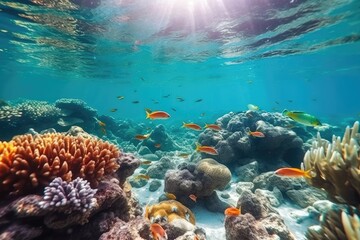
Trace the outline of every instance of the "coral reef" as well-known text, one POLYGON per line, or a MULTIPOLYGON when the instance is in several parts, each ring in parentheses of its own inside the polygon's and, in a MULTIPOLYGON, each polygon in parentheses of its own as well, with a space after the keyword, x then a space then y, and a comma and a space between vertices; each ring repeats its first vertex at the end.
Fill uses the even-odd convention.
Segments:
POLYGON ((78 211, 85 212, 92 208, 94 208, 96 203, 96 199, 94 197, 96 190, 91 188, 89 182, 78 177, 70 182, 63 181, 60 177, 57 177, 45 188, 43 201, 39 202, 39 205, 43 208, 48 209, 59 212, 70 213, 74 211, 78 211))
POLYGON ((140 166, 141 162, 139 159, 132 154, 130 153, 122 153, 119 159, 118 158, 118 163, 120 166, 116 173, 120 182, 120 185, 123 185, 125 182, 127 177, 131 176, 138 167, 140 166))
POLYGON ((347 207, 341 206, 341 207, 334 205, 335 206, 324 213, 321 217, 321 226, 313 226, 309 228, 306 234, 306 238, 310 240, 329 240, 327 239, 336 240, 340 239, 349 240, 355 240, 360 239, 360 216, 359 211, 352 207, 348 206, 347 207))
POLYGON ((92 186, 96 186, 104 175, 114 173, 119 167, 117 160, 120 155, 120 150, 114 145, 95 138, 87 138, 67 136, 59 133, 30 136, 30 134, 17 136, 7 143, 0 143, 0 195, 3 196, 8 194, 15 195, 31 192, 39 188, 46 186, 56 177, 60 177, 64 180, 69 181, 78 177, 88 180, 92 186))
POLYGON ((235 163, 239 165, 244 165, 256 159, 260 165, 262 171, 272 170, 276 168, 276 163, 284 165, 283 161, 292 166, 299 165, 303 158, 304 152, 302 148, 303 141, 295 132, 284 127, 290 124, 289 120, 278 113, 272 113, 253 111, 241 112, 236 114, 231 112, 219 118, 216 122, 224 130, 216 132, 209 130, 205 130, 199 137, 199 144, 206 145, 215 146, 219 154, 218 156, 214 156, 214 159, 229 166, 229 164, 235 163), (248 130, 261 132, 266 136, 262 138, 257 138, 249 135, 248 130))
POLYGON ((312 178, 307 179, 309 184, 315 187, 325 189, 328 193, 330 198, 335 201, 360 207, 360 164, 359 129, 359 122, 355 122, 352 128, 348 127, 346 129, 343 138, 333 136, 332 143, 329 142, 321 138, 320 133, 313 143, 311 149, 306 152, 302 166, 304 170, 311 170, 312 178))
POLYGON ((142 146, 146 146, 147 147, 153 152, 157 151, 158 149, 154 146, 157 144, 161 144, 161 150, 166 151, 168 151, 179 150, 180 148, 173 140, 167 132, 164 126, 160 124, 156 126, 150 134, 149 138, 141 142, 138 147, 142 146))
MULTIPOLYGON (((231 174, 227 167, 218 163, 212 159, 205 159, 200 161, 198 165, 192 164, 188 164, 182 165, 178 170, 167 170, 165 177, 165 181, 164 192, 170 192, 176 195, 178 201, 188 206, 192 206, 194 203, 189 197, 190 194, 194 194, 197 198, 205 201, 210 200, 209 204, 205 203, 205 206, 212 206, 212 201, 219 202, 215 190, 219 188, 223 189, 231 179, 231 174)), ((225 205, 221 204, 221 208, 217 209, 217 211, 222 212, 225 205)), ((208 210, 213 211, 213 208, 208 208, 208 210)))

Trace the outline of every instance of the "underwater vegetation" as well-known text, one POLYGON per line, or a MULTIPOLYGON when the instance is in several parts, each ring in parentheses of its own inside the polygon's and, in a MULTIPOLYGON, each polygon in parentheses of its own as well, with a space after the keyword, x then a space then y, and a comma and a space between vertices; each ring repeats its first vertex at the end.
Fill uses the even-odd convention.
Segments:
MULTIPOLYGON (((21 109, 21 113, 12 110, 0 120, 6 124, 24 124, 23 128, 6 141, 0 142, 0 239, 169 239, 186 240, 220 239, 237 240, 276 239, 285 240, 298 238, 280 210, 286 202, 303 208, 301 214, 285 213, 301 224, 311 219, 320 225, 308 228, 306 235, 307 239, 337 239, 352 240, 359 239, 359 196, 360 176, 359 123, 355 122, 353 127, 346 128, 343 138, 334 136, 331 143, 317 135, 312 126, 306 127, 282 114, 256 110, 225 114, 204 128, 191 125, 171 127, 165 124, 144 124, 97 115, 97 111, 77 99, 60 99, 52 108, 50 103, 38 103, 26 100, 21 103, 3 105, 1 109, 21 109), (202 217, 209 213, 220 214, 222 227, 215 235, 211 232, 211 227, 201 226, 202 217), (39 110, 45 117, 36 117, 39 110)), ((9 137, 13 129, 9 128, 0 138, 9 137)), ((326 128, 322 133, 330 134, 333 128, 326 128)), ((162 114, 160 122, 167 121, 162 114)))

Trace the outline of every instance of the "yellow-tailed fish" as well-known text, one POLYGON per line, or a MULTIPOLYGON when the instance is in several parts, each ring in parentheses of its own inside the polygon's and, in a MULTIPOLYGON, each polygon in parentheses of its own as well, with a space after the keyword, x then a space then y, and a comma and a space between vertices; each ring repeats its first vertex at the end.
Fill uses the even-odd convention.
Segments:
POLYGON ((320 121, 315 117, 307 113, 299 111, 290 111, 285 109, 282 113, 283 116, 286 116, 297 122, 307 126, 320 126, 322 125, 320 121))

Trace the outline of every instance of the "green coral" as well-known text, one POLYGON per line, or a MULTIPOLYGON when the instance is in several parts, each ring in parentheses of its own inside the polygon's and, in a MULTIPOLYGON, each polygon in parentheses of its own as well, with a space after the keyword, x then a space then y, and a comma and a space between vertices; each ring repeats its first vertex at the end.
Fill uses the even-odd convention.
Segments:
POLYGON ((360 164, 359 129, 359 122, 355 122, 352 128, 348 127, 346 129, 343 138, 333 136, 331 143, 326 140, 322 139, 319 133, 316 140, 313 143, 311 149, 306 152, 302 168, 305 170, 311 170, 312 178, 307 179, 308 183, 313 186, 318 188, 322 188, 326 190, 332 200, 342 203, 345 203, 359 207, 360 203, 360 164))

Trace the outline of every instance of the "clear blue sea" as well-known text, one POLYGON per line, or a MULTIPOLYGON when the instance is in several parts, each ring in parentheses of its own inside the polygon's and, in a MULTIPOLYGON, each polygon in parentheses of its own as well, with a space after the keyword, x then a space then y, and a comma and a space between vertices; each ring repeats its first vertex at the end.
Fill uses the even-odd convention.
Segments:
POLYGON ((306 111, 323 119, 359 118, 360 109, 359 97, 360 81, 360 2, 355 0, 320 1, 292 0, 156 0, 152 1, 142 0, 51 1, 47 0, 17 1, 1 0, 0 5, 0 98, 11 101, 20 98, 48 101, 52 102, 60 98, 80 98, 103 114, 121 118, 142 120, 145 116, 144 108, 172 111, 172 118, 182 120, 196 120, 200 115, 215 119, 225 113, 246 110, 249 102, 267 111, 281 111, 285 109, 306 111), (121 95, 125 97, 120 102, 116 97, 121 95), (113 108, 119 109, 114 113, 109 112, 113 108), (178 97, 185 99, 180 103, 178 97))

